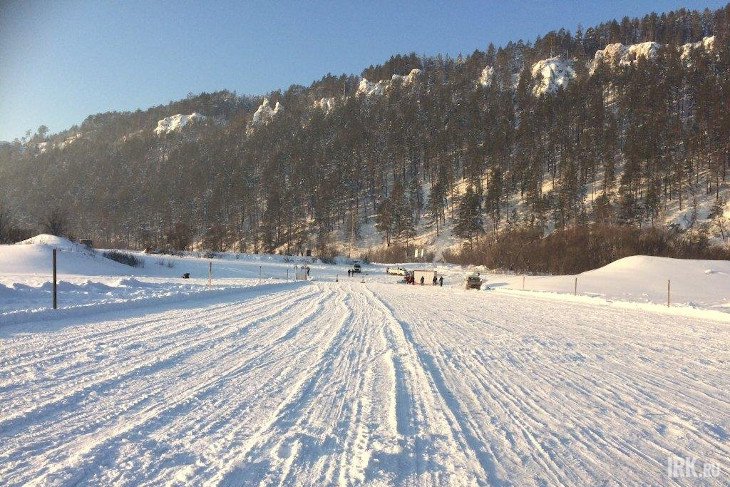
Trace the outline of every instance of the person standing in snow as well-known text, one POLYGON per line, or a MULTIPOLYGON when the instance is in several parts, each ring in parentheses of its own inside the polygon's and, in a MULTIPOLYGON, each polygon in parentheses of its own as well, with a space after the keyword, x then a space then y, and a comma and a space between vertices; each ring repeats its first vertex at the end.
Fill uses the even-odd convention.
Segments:
POLYGON ((435 273, 432 280, 433 287, 434 286, 438 285, 437 284, 437 278, 435 273))
POLYGON ((443 285, 443 276, 440 276, 439 279, 439 286, 442 287, 443 285))
POLYGON ((423 286, 425 281, 425 277, 423 276, 421 276, 420 281, 420 285, 423 286))

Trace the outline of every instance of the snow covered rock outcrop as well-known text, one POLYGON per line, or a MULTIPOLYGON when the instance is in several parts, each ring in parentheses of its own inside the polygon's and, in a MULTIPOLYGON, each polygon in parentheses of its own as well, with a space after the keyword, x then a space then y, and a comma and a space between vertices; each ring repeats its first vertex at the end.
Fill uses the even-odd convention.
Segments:
POLYGON ((413 69, 408 73, 410 74, 403 76, 404 75, 392 74, 391 82, 399 81, 405 85, 410 85, 414 83, 421 73, 421 69, 413 69))
POLYGON ((703 40, 698 42, 692 43, 687 43, 681 46, 680 50, 682 59, 686 59, 692 51, 696 49, 703 48, 706 52, 710 52, 715 50, 715 36, 712 36, 701 39, 703 40))
POLYGON ((591 72, 598 63, 602 61, 614 66, 627 66, 635 63, 640 59, 655 59, 659 52, 661 45, 655 42, 645 42, 626 46, 620 43, 609 44, 604 49, 596 51, 591 72))
POLYGON ((157 136, 179 131, 189 124, 198 123, 204 121, 207 117, 195 112, 189 115, 178 114, 159 120, 154 132, 157 136))
POLYGON ((366 96, 383 95, 387 82, 383 81, 375 82, 371 82, 367 79, 363 78, 358 85, 357 94, 361 94, 366 96))
POLYGON ((325 113, 329 113, 335 107, 336 101, 336 97, 324 97, 318 100, 315 100, 314 104, 314 108, 323 110, 325 113))
POLYGON ((494 73, 494 68, 491 66, 486 66, 482 71, 479 78, 477 82, 480 86, 484 87, 488 87, 492 85, 494 73))
POLYGON ((576 74, 572 66, 572 61, 555 57, 541 60, 533 64, 531 70, 532 77, 536 80, 537 84, 533 89, 533 94, 538 95, 548 93, 553 94, 560 88, 566 88, 571 80, 575 78, 576 74))
POLYGON ((403 75, 393 74, 390 80, 383 80, 376 82, 372 82, 364 78, 361 80, 356 93, 360 95, 371 96, 375 95, 379 96, 384 94, 388 89, 392 87, 394 82, 400 82, 403 86, 413 85, 421 74, 421 69, 412 69, 408 75, 403 75))
POLYGON ((283 110, 283 106, 278 101, 272 109, 268 98, 264 98, 263 102, 258 108, 254 114, 251 121, 251 127, 268 124, 274 117, 276 115, 283 110))

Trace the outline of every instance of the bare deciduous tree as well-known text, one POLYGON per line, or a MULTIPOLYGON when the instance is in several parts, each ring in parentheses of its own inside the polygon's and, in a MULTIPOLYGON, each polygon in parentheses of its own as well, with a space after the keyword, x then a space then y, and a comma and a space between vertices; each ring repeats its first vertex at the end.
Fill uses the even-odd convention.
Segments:
POLYGON ((68 212, 67 210, 60 207, 55 207, 49 211, 42 223, 43 232, 57 236, 66 236, 68 232, 69 221, 68 212))

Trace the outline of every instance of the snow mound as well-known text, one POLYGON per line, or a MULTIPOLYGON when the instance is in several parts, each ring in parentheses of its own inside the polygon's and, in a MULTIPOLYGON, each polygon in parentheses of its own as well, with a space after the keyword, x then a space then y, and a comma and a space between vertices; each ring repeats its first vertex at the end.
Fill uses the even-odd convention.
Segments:
POLYGON ((572 61, 563 59, 559 57, 553 57, 547 59, 541 60, 533 64, 531 70, 532 77, 536 80, 537 84, 533 90, 533 94, 538 95, 548 93, 553 94, 560 88, 566 88, 570 81, 575 78, 576 74, 572 66, 572 61))
POLYGON ((87 248, 66 238, 47 234, 40 234, 33 237, 17 243, 16 245, 41 245, 48 246, 63 250, 76 251, 87 248))
POLYGON ((58 249, 58 268, 59 274, 96 276, 101 275, 127 275, 132 268, 103 257, 85 246, 71 241, 65 238, 45 234, 41 234, 13 245, 0 245, 0 277, 13 282, 19 282, 12 276, 21 275, 35 275, 50 276, 51 271, 52 253, 53 248, 58 249))
POLYGON ((178 114, 159 120, 154 132, 157 136, 179 131, 189 124, 196 123, 204 121, 207 117, 195 112, 189 115, 178 114))
POLYGON ((693 43, 686 43, 680 47, 681 57, 682 59, 686 59, 690 54, 693 50, 697 49, 702 48, 707 52, 714 51, 715 47, 715 36, 711 36, 709 37, 704 37, 701 41, 693 43))
POLYGON ((482 71, 478 80, 478 84, 483 87, 490 87, 493 81, 494 72, 494 68, 491 66, 486 66, 482 71))
POLYGON ((626 46, 620 43, 609 44, 604 49, 596 51, 594 58, 592 71, 598 63, 602 61, 614 66, 627 66, 635 63, 640 59, 656 59, 661 47, 659 43, 651 41, 626 46))
POLYGON ((273 120, 274 116, 283 110, 283 106, 277 101, 273 109, 268 98, 264 98, 263 102, 258 108, 254 114, 251 123, 252 126, 264 125, 269 123, 273 120))

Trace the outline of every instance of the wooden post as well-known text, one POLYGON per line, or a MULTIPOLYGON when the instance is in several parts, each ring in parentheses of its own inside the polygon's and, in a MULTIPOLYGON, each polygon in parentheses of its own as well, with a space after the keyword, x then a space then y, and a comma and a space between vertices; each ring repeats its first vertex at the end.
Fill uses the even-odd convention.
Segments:
POLYGON ((209 261, 209 275, 208 286, 210 287, 212 283, 212 261, 213 260, 209 261))
POLYGON ((671 291, 671 280, 668 280, 667 283, 667 306, 670 307, 670 303, 671 303, 670 299, 671 291))
POLYGON ((262 275, 262 266, 259 266, 259 279, 261 279, 262 275))
POLYGON ((579 278, 575 277, 574 282, 574 295, 577 295, 577 287, 578 279, 579 278))
POLYGON ((53 298, 53 309, 57 309, 57 249, 54 248, 52 252, 53 277, 53 284, 52 288, 53 298))
POLYGON ((522 290, 525 290, 525 275, 523 275, 522 280, 522 290))

